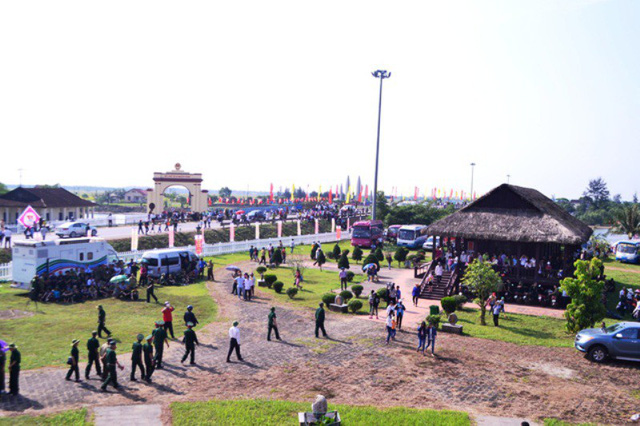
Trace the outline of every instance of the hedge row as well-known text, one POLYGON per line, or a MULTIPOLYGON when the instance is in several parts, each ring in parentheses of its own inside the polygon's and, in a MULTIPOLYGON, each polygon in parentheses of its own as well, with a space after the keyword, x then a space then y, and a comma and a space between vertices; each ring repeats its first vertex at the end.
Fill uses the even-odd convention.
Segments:
MULTIPOLYGON (((168 247, 168 234, 164 234, 140 236, 138 243, 138 250, 145 250, 168 247)), ((206 229, 204 235, 205 239, 205 243, 210 244, 216 243, 229 242, 229 227, 223 229, 206 229)), ((241 226, 235 228, 235 241, 243 241, 255 239, 255 228, 253 224, 249 226, 241 226)), ((195 232, 177 232, 174 236, 174 246, 179 247, 183 246, 194 245, 195 232)), ((109 242, 116 252, 131 251, 131 238, 111 240, 109 242)), ((260 239, 277 238, 277 225, 265 224, 260 226, 260 239)), ((297 222, 288 222, 283 224, 282 231, 282 236, 297 236, 297 222)), ((301 231, 303 235, 307 235, 315 233, 315 223, 301 222, 301 231)), ((320 220, 319 225, 319 229, 320 233, 331 232, 331 222, 326 220, 320 220)))

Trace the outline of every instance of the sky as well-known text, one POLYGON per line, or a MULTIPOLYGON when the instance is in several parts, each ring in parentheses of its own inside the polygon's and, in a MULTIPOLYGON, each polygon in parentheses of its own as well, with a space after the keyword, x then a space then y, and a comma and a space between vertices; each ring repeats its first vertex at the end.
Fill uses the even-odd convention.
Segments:
POLYGON ((471 163, 475 162, 474 189, 479 195, 504 182, 535 188, 552 197, 579 197, 591 178, 604 177, 611 192, 629 200, 640 187, 638 164, 640 152, 640 2, 632 0, 376 1, 357 2, 249 1, 135 1, 63 1, 0 2, 0 182, 8 184, 25 184, 44 184, 151 187, 153 172, 171 170, 177 161, 185 171, 203 173, 203 188, 218 189, 223 186, 243 191, 295 186, 325 191, 350 178, 373 186, 379 83, 370 73, 379 68, 393 73, 383 84, 378 189, 413 195, 416 185, 422 194, 436 188, 470 191, 471 163))

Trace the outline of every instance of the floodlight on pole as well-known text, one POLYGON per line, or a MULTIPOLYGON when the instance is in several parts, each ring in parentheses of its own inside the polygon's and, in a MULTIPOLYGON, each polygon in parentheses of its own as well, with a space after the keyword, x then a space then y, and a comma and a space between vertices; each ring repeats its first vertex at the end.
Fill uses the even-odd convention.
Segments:
POLYGON ((377 189, 378 174, 379 152, 380 133, 381 111, 382 89, 383 84, 383 80, 390 77, 391 73, 384 70, 377 70, 371 73, 376 78, 380 78, 379 101, 377 133, 376 151, 375 164, 374 185, 373 192, 372 220, 376 220, 377 189))

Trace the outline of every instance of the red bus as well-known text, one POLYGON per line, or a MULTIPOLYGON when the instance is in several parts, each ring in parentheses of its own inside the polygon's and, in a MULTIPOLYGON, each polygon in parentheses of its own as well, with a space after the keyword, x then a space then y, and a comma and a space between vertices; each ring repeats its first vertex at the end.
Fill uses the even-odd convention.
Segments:
POLYGON ((352 246, 357 247, 371 248, 374 245, 378 247, 382 246, 384 237, 383 232, 384 229, 383 222, 379 220, 372 221, 371 219, 366 221, 361 221, 357 222, 353 225, 351 242, 352 246))

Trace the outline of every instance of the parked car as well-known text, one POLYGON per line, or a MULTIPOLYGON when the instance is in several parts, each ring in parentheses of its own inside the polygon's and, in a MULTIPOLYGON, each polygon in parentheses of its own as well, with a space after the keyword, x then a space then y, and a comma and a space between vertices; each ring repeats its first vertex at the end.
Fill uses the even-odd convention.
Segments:
POLYGON ((592 361, 600 363, 605 361, 609 358, 614 359, 640 361, 640 323, 625 322, 621 322, 606 328, 597 328, 581 330, 576 336, 574 345, 577 350, 586 353, 586 356, 592 361))
POLYGON ((176 274, 183 270, 187 270, 190 264, 195 264, 198 260, 197 255, 191 250, 183 248, 171 248, 167 249, 154 250, 145 252, 142 258, 142 262, 148 265, 148 274, 150 277, 157 278, 164 274, 176 274))
POLYGON ((87 228, 89 228, 89 236, 97 236, 98 232, 96 228, 85 223, 81 222, 67 222, 57 227, 55 232, 58 237, 63 238, 71 238, 82 237, 87 236, 87 228))
POLYGON ((246 216, 249 221, 252 222, 257 222, 255 221, 261 222, 267 219, 264 211, 260 210, 253 210, 255 211, 250 211, 246 216))
MULTIPOLYGON (((433 251, 434 247, 433 245, 433 241, 434 237, 433 236, 429 236, 426 241, 423 245, 422 248, 427 251, 433 251)), ((437 237, 436 241, 436 245, 439 246, 440 246, 441 242, 440 237, 437 237)))

